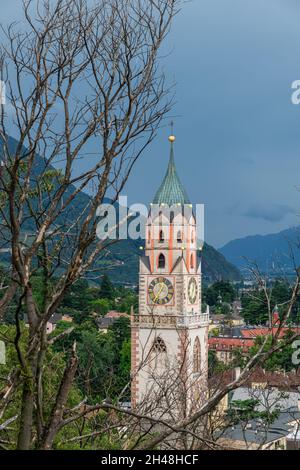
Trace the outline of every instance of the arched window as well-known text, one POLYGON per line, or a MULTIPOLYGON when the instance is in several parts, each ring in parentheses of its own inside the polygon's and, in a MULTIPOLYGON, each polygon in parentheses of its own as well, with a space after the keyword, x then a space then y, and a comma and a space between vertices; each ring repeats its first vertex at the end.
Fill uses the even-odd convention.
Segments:
POLYGON ((191 243, 194 243, 195 239, 194 235, 194 231, 192 231, 191 238, 191 243))
POLYGON ((173 223, 174 217, 174 211, 170 211, 170 223, 173 223))
POLYGON ((201 357, 200 342, 198 337, 197 336, 194 343, 193 352, 193 373, 200 373, 201 361, 201 357))
POLYGON ((177 233, 177 242, 180 243, 182 242, 182 232, 179 230, 177 233))
POLYGON ((167 348, 165 342, 159 335, 154 341, 151 348, 149 356, 149 366, 153 377, 160 377, 165 376, 169 369, 168 365, 168 361, 167 348))
POLYGON ((163 213, 161 210, 159 213, 159 225, 162 225, 162 219, 163 213))
POLYGON ((163 353, 167 352, 167 349, 165 343, 162 338, 158 336, 155 340, 152 347, 152 351, 156 352, 157 353, 163 353))
POLYGON ((190 261, 190 265, 191 269, 194 269, 195 265, 194 264, 194 254, 191 254, 190 261))
POLYGON ((164 242, 164 234, 163 230, 160 230, 159 235, 159 242, 162 243, 164 242))
POLYGON ((158 262, 158 268, 163 268, 161 269, 165 268, 165 257, 162 253, 159 255, 158 262))

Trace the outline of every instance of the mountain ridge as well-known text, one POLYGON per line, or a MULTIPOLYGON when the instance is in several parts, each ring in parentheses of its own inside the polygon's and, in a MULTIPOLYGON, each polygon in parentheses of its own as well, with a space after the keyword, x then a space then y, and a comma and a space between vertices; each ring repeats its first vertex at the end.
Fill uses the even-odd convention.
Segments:
MULTIPOLYGON (((112 281, 121 284, 129 284, 133 285, 138 283, 138 273, 141 240, 134 240, 128 239, 119 241, 110 247, 108 254, 101 259, 96 263, 97 273, 97 279, 100 274, 105 272, 112 277, 112 281)), ((238 281, 242 279, 239 269, 227 261, 223 255, 210 245, 205 244, 203 252, 203 267, 204 277, 208 282, 221 279, 225 280, 238 281)), ((71 204, 66 213, 66 218, 64 222, 72 223, 73 220, 76 220, 81 210, 87 205, 90 200, 90 196, 85 192, 81 192, 76 197, 76 204, 71 204)), ((34 170, 34 174, 40 174, 42 165, 44 165, 43 157, 36 159, 34 170)), ((10 256, 8 252, 5 253, 0 251, 0 262, 9 263, 10 256)), ((22 227, 23 232, 34 232, 34 228, 30 224, 30 219, 22 227)), ((18 142, 10 136, 9 141, 10 151, 13 152, 18 142)), ((0 160, 3 147, 0 140, 0 160)), ((49 165, 48 170, 55 170, 55 167, 49 165)), ((110 201, 105 198, 104 202, 110 201)))
POLYGON ((300 225, 288 228, 281 231, 263 235, 259 234, 255 235, 250 235, 232 240, 219 249, 219 252, 223 254, 227 260, 240 269, 246 267, 251 262, 255 262, 262 271, 267 272, 273 269, 282 268, 288 273, 293 267, 293 262, 291 258, 291 254, 293 250, 296 263, 300 265, 300 250, 296 248, 300 240, 300 225))

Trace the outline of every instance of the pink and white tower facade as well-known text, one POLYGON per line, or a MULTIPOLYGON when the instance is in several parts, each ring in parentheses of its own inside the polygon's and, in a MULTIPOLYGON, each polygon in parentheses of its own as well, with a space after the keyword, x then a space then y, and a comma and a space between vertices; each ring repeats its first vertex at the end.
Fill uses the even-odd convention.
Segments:
POLYGON ((192 206, 177 174, 174 159, 174 136, 170 136, 170 157, 167 172, 150 208, 146 228, 145 255, 140 258, 139 279, 139 313, 132 316, 131 332, 131 369, 132 379, 131 400, 133 408, 145 404, 153 402, 160 415, 164 414, 162 408, 168 405, 168 412, 172 408, 171 416, 186 415, 207 397, 208 331, 209 314, 201 311, 201 263, 197 256, 197 232, 196 221, 192 206))

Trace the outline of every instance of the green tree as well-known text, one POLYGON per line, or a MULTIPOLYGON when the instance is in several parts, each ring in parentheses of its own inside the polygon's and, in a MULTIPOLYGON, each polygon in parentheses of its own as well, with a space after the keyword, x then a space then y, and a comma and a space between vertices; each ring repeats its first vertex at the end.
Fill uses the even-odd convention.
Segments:
POLYGON ((123 317, 121 317, 114 321, 114 322, 109 328, 109 330, 112 334, 116 342, 118 350, 121 350, 123 343, 130 338, 130 322, 129 318, 123 317))
POLYGON ((280 410, 276 409, 271 411, 267 410, 265 411, 261 411, 257 410, 258 405, 260 404, 259 400, 251 398, 244 400, 235 400, 231 402, 230 407, 227 413, 230 423, 237 424, 243 422, 245 425, 249 421, 253 419, 258 419, 262 420, 266 424, 272 424, 278 416, 280 410))
POLYGON ((130 291, 128 292, 127 292, 125 296, 121 298, 116 306, 119 311, 121 312, 125 312, 129 314, 130 314, 132 306, 135 311, 137 311, 138 307, 138 297, 134 292, 130 291))
POLYGON ((284 303, 289 301, 291 297, 291 293, 289 285, 285 282, 279 281, 281 280, 276 280, 271 291, 271 300, 273 307, 277 304, 284 304, 284 303))
MULTIPOLYGON (((44 384, 43 395, 40 403, 43 420, 46 424, 50 416, 53 404, 53 399, 61 382, 66 365, 66 357, 64 352, 56 350, 53 346, 49 346, 45 353, 44 373, 43 380, 44 384)), ((14 325, 0 324, 0 340, 3 340, 6 346, 6 364, 0 364, 0 396, 7 388, 7 377, 15 371, 19 370, 19 361, 17 351, 15 347, 16 335, 16 328, 14 325)), ((21 400, 22 394, 22 381, 17 382, 14 399, 10 400, 6 408, 2 408, 3 413, 0 418, 0 425, 7 420, 14 417, 19 417, 22 404, 21 400)), ((11 422, 10 426, 3 431, 0 430, 0 443, 3 438, 7 443, 12 442, 6 445, 8 449, 14 449, 17 437, 19 424, 19 418, 11 422)), ((68 397, 67 406, 71 408, 79 403, 83 399, 83 395, 75 382, 72 387, 68 397)), ((18 343, 18 348, 22 355, 25 353, 28 342, 28 330, 23 322, 20 323, 21 334, 18 343)), ((74 426, 67 426, 61 431, 60 436, 62 439, 67 436, 74 437, 74 426)))
POLYGON ((102 279, 99 292, 99 297, 111 300, 115 299, 114 298, 115 290, 113 285, 111 282, 109 277, 105 274, 102 279))
MULTIPOLYGON (((273 353, 264 363, 264 369, 272 371, 281 370, 287 372, 294 370, 295 366, 292 362, 292 357, 294 350, 291 343, 283 348, 273 353)), ((255 341, 255 345, 249 350, 250 357, 256 354, 265 339, 264 337, 257 337, 255 341)), ((269 335, 267 342, 264 347, 264 351, 268 351, 272 347, 273 341, 272 335, 269 335)), ((285 334, 283 339, 289 338, 293 333, 292 331, 288 330, 285 334)))
POLYGON ((242 314, 244 319, 246 323, 252 325, 265 324, 269 319, 268 307, 266 297, 264 291, 256 291, 251 293, 251 295, 243 296, 242 299, 242 314))
POLYGON ((220 312, 221 314, 225 315, 228 320, 232 318, 232 312, 230 304, 224 302, 219 306, 220 312))
MULTIPOLYGON (((129 337, 128 339, 124 340, 122 346, 120 353, 119 372, 118 374, 119 384, 120 389, 124 388, 127 383, 129 383, 130 379, 131 361, 131 341, 129 337)), ((128 400, 130 397, 130 389, 129 388, 127 392, 128 400)))
MULTIPOLYGON (((130 337, 129 319, 125 318, 120 318, 115 321, 106 334, 99 332, 97 326, 91 318, 79 325, 75 325, 74 331, 70 334, 61 338, 54 343, 56 350, 65 352, 69 351, 71 344, 76 340, 79 360, 77 379, 78 385, 82 391, 93 402, 109 397, 113 400, 124 386, 128 377, 125 371, 125 350, 124 342, 128 341, 130 337), (125 373, 120 377, 120 371, 125 373)), ((60 322, 52 336, 57 336, 71 326, 65 322, 60 322)))
POLYGON ((204 287, 202 291, 202 298, 203 302, 212 307, 216 305, 217 304, 218 292, 216 292, 212 286, 208 287, 204 287))
POLYGON ((218 359, 216 353, 216 351, 209 350, 208 353, 208 371, 209 377, 210 377, 219 372, 223 369, 225 365, 220 361, 218 359))
POLYGON ((98 313, 102 316, 105 316, 111 308, 111 301, 105 298, 100 298, 102 299, 97 299, 92 301, 89 303, 90 309, 97 313, 98 313))
POLYGON ((92 289, 90 289, 88 281, 85 279, 80 279, 74 283, 69 289, 66 294, 61 305, 70 309, 70 310, 77 311, 83 313, 83 312, 88 313, 88 308, 89 304, 94 298, 94 293, 92 289))
MULTIPOLYGON (((241 300, 242 304, 242 314, 247 324, 257 325, 258 324, 266 324, 269 320, 269 314, 266 293, 261 290, 256 290, 242 296, 241 300)), ((291 297, 291 292, 288 284, 279 280, 276 280, 272 288, 267 289, 267 294, 270 299, 270 304, 271 312, 278 304, 280 317, 284 314, 285 309, 284 304, 288 302, 291 297)), ((293 318, 295 318, 297 314, 297 306, 294 307, 293 318)))
POLYGON ((117 368, 115 367, 117 352, 115 340, 111 334, 101 334, 95 329, 81 329, 80 334, 80 340, 78 344, 78 354, 79 360, 78 375, 78 383, 88 397, 92 400, 96 400, 105 398, 109 396, 113 397, 115 393, 114 390, 114 383, 116 378, 117 368))
POLYGON ((222 301, 228 303, 232 303, 236 298, 237 293, 234 287, 230 282, 226 281, 220 281, 213 284, 213 289, 221 295, 222 299, 222 301))
POLYGON ((221 296, 222 302, 231 304, 237 297, 237 293, 235 288, 230 282, 226 281, 218 281, 203 290, 203 301, 207 304, 213 307, 217 305, 219 296, 221 296))

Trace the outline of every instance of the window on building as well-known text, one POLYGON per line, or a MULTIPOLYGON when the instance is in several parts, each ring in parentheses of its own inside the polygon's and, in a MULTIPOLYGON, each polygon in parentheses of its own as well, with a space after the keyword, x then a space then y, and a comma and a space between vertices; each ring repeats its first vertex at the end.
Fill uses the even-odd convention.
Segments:
POLYGON ((167 348, 165 342, 159 335, 154 341, 151 348, 149 356, 149 367, 152 374, 156 377, 160 377, 165 374, 168 369, 168 361, 167 348))
POLYGON ((163 268, 161 269, 165 268, 165 257, 162 253, 159 255, 158 262, 158 268, 163 268))
POLYGON ((193 354, 193 373, 200 373, 201 359, 200 342, 198 337, 197 336, 194 343, 193 354))
POLYGON ((163 353, 167 352, 166 344, 162 338, 158 336, 155 340, 152 347, 152 350, 157 353, 163 353))
POLYGON ((164 242, 164 234, 163 230, 160 230, 159 235, 159 242, 162 243, 164 242))
POLYGON ((182 232, 180 231, 178 231, 177 236, 177 242, 180 243, 182 242, 182 232))
POLYGON ((195 265, 194 264, 194 254, 191 254, 190 261, 190 265, 191 269, 194 269, 195 265))
POLYGON ((162 218, 163 214, 161 210, 159 213, 159 224, 162 225, 162 218))

